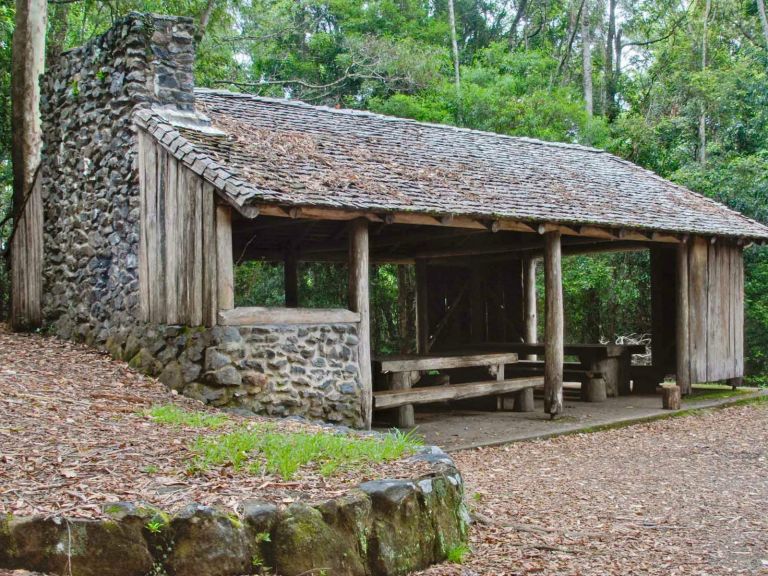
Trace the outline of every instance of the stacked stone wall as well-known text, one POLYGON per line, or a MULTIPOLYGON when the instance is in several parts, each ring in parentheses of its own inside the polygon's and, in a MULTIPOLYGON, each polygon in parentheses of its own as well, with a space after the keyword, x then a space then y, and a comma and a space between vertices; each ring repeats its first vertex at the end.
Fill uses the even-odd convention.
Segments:
POLYGON ((137 370, 157 377, 170 388, 206 403, 244 413, 248 412, 276 416, 299 416, 358 427, 362 425, 360 396, 361 392, 357 350, 358 338, 355 324, 280 326, 195 328, 176 326, 138 326, 125 338, 110 338, 106 345, 113 357, 125 359, 137 370))
POLYGON ((113 331, 132 328, 137 317, 138 299, 139 192, 136 162, 136 130, 131 116, 137 107, 162 105, 191 110, 194 105, 192 66, 194 59, 192 19, 131 13, 104 34, 85 45, 64 53, 50 65, 41 85, 41 110, 43 129, 43 159, 41 170, 45 223, 44 246, 44 317, 59 335, 102 345, 113 331))

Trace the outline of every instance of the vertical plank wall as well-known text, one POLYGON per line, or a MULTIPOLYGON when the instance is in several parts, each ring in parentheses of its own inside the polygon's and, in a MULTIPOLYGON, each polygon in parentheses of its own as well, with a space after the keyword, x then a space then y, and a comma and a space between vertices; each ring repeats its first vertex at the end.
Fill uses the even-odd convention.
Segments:
POLYGON ((181 164, 144 132, 139 131, 139 169, 141 196, 141 223, 139 257, 139 275, 141 320, 159 324, 176 324, 194 326, 215 324, 218 310, 217 285, 216 212, 213 187, 181 164))
POLYGON ((688 256, 689 278, 689 347, 690 377, 692 382, 705 382, 741 377, 744 371, 743 351, 743 261, 741 248, 721 240, 713 244, 705 238, 691 238, 688 256))

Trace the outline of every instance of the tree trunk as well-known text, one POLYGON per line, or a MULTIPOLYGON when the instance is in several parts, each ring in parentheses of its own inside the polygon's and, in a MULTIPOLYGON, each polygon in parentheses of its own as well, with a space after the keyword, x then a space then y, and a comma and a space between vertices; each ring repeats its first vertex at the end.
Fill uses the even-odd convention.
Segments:
POLYGON ((613 59, 615 32, 615 15, 617 0, 609 0, 608 28, 607 29, 605 49, 604 76, 603 105, 603 110, 604 114, 609 120, 613 120, 616 116, 615 103, 615 82, 613 64, 613 59))
MULTIPOLYGON (((705 165, 707 160, 706 146, 707 142, 706 131, 706 106, 702 96, 702 101, 700 105, 700 112, 698 133, 699 139, 698 161, 701 165, 705 165)), ((708 32, 708 22, 711 9, 711 0, 706 0, 704 13, 701 55, 701 68, 702 72, 706 70, 707 66, 708 32)))
POLYGON ((38 326, 41 322, 42 274, 42 207, 38 188, 33 188, 34 180, 40 162, 41 136, 39 103, 40 99, 39 75, 44 71, 45 41, 47 18, 47 4, 45 0, 17 0, 15 29, 13 33, 11 83, 12 115, 12 141, 14 230, 11 246, 11 324, 14 329, 26 329, 38 326))
MULTIPOLYGON (((517 27, 525 15, 528 4, 528 0, 520 0, 518 8, 511 26, 509 36, 510 45, 513 49, 517 43, 517 27)), ((524 36, 526 43, 526 50, 527 48, 527 31, 524 31, 524 36)))
POLYGON ((766 45, 768 48, 768 17, 766 14, 766 8, 764 0, 757 0, 757 4, 763 33, 766 45))
POLYGON ((207 30, 213 11, 216 6, 216 0, 208 0, 204 9, 201 15, 195 36, 195 40, 198 44, 202 40, 207 30))
POLYGON ((591 118, 593 115, 593 90, 592 67, 591 41, 589 17, 590 15, 589 4, 585 3, 582 12, 581 24, 582 46, 583 84, 583 90, 586 114, 591 118))
POLYGON ((55 61, 64 49, 68 30, 68 19, 70 3, 58 3, 53 6, 50 29, 46 51, 45 60, 50 64, 55 61))
POLYGON ((585 0, 581 0, 578 8, 575 12, 572 5, 569 21, 569 24, 567 32, 565 49, 560 60, 556 74, 562 78, 563 84, 567 84, 567 79, 562 75, 569 61, 578 26, 585 3, 585 0))
POLYGON ((454 67, 454 79, 457 101, 458 119, 461 120, 461 89, 460 68, 459 53, 457 39, 455 13, 453 0, 448 0, 448 8, 451 37, 453 63, 454 67))

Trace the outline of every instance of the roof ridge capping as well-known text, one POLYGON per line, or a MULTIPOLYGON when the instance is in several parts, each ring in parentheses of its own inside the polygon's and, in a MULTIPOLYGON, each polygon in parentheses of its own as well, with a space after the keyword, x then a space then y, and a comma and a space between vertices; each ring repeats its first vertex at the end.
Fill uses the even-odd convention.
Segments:
POLYGON ((259 96, 253 94, 232 92, 228 90, 199 87, 195 87, 195 92, 218 95, 225 97, 243 98, 257 101, 349 116, 361 116, 373 118, 389 122, 394 122, 444 130, 450 130, 472 134, 476 134, 538 145, 556 147, 610 155, 612 154, 602 149, 574 143, 548 141, 524 136, 516 136, 446 124, 427 122, 369 111, 349 108, 334 108, 330 106, 309 104, 300 100, 259 96))

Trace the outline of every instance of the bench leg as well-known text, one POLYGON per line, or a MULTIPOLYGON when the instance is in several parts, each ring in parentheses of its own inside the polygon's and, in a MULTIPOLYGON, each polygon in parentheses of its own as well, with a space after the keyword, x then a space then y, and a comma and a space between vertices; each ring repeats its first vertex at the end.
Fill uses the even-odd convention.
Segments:
POLYGON ((534 391, 532 387, 528 388, 525 388, 516 393, 514 397, 513 411, 518 412, 532 412, 535 410, 534 401, 534 391))
POLYGON ((507 411, 514 410, 514 396, 506 395, 498 395, 497 398, 497 411, 507 411))
POLYGON ((585 380, 582 386, 582 400, 586 402, 601 402, 605 401, 607 397, 605 380, 602 378, 590 378, 585 380))
MULTIPOLYGON (((396 413, 396 426, 399 428, 411 428, 415 426, 415 418, 413 405, 405 405, 395 409, 396 413)), ((391 375, 391 389, 396 390, 403 390, 412 388, 412 381, 410 372, 398 372, 391 375)))

